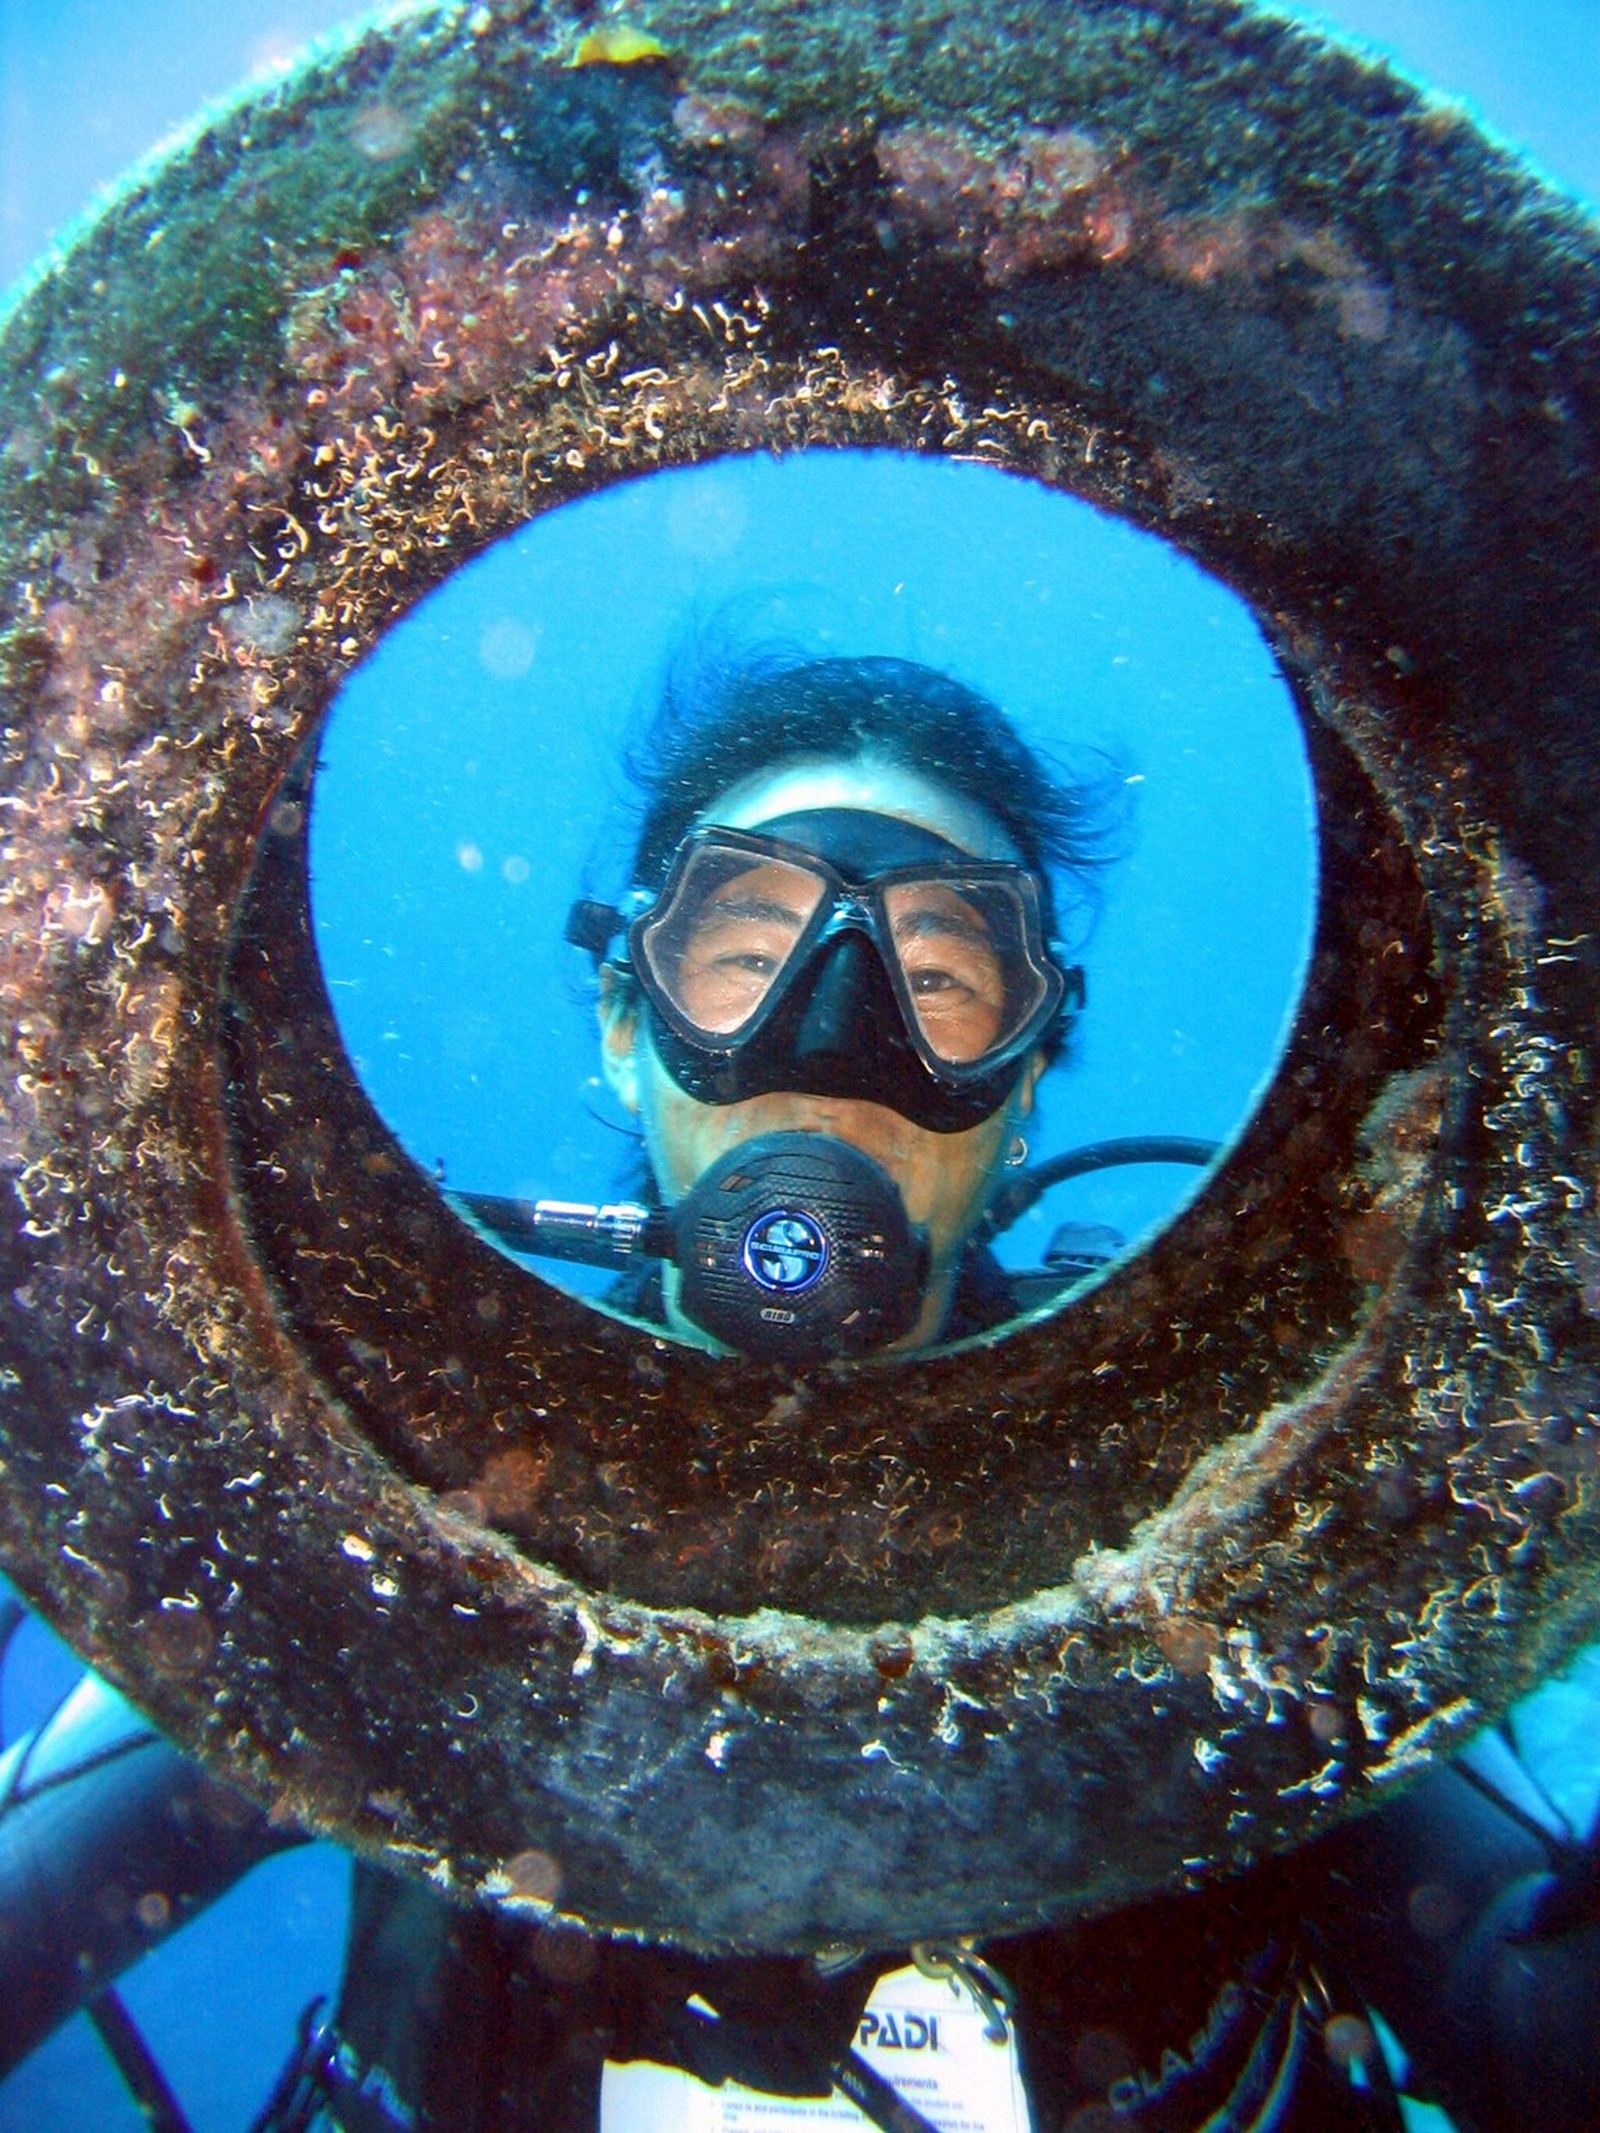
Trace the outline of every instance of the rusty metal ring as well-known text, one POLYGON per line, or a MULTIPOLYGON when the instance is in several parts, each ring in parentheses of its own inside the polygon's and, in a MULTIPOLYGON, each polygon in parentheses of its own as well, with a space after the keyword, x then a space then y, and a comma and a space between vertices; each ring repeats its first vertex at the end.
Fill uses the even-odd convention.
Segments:
POLYGON ((1228 0, 946 10, 644 0, 623 34, 507 0, 392 19, 205 126, 45 268, 3 325, 5 766, 4 1355, 0 1544, 20 1581, 82 1649, 217 1769, 292 1815, 466 1895, 711 1948, 896 1942, 1059 1917, 1295 1841, 1407 1776, 1594 1630, 1600 1326, 1593 1069, 1600 825, 1596 232, 1453 116, 1383 73, 1228 0), (793 1379, 711 1361, 603 1320, 468 1240, 372 1113, 335 1038, 307 928, 303 832, 306 753, 341 677, 412 600, 498 534, 601 483, 726 452, 848 443, 975 456, 1087 496, 1181 545, 1253 602, 1298 691, 1320 792, 1324 883, 1315 958, 1288 1054, 1258 1113, 1201 1200, 1117 1281, 991 1351, 793 1379))

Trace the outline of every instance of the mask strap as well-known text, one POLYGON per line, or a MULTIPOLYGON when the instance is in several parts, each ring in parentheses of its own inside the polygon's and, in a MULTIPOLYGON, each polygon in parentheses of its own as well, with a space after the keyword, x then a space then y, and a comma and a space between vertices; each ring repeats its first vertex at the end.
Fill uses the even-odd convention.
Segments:
POLYGON ((590 955, 597 963, 603 961, 610 944, 624 928, 623 914, 613 905, 591 899, 579 899, 571 906, 563 928, 563 940, 590 955))

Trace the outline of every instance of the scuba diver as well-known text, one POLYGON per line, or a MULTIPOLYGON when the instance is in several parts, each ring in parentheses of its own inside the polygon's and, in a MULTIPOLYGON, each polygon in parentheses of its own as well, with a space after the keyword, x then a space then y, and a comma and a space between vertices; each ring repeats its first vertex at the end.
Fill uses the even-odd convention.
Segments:
MULTIPOLYGON (((987 1334, 1088 1277, 1110 1252, 1071 1238, 1038 1275, 1007 1272, 992 1253, 1044 1075, 1067 1052, 1086 986, 1063 944, 1064 919, 1087 912, 1123 829, 1117 777, 1056 781, 989 701, 927 668, 896 660, 766 658, 674 683, 630 768, 643 803, 625 896, 575 905, 568 934, 595 962, 602 1071, 640 1131, 646 1170, 636 1200, 597 1208, 452 1195, 470 1218, 513 1249, 588 1257, 617 1268, 609 1309, 718 1352, 785 1360, 904 1355, 987 1334)), ((451 1903, 432 1888, 358 1863, 343 1983, 331 2015, 315 2005, 258 2129, 481 2133, 757 2133, 808 2119, 917 2133, 939 2123, 1009 2133, 1394 2133, 1402 2108, 1369 2011, 1381 2005, 1467 2133, 1600 2124, 1590 2039, 1600 1947, 1595 1846, 1514 1802, 1500 1777, 1485 1780, 1492 1835, 1468 1832, 1473 1899, 1418 1959, 1403 1915, 1410 1852, 1447 1884, 1460 1778, 1441 1772, 1388 1815, 1230 1880, 978 1947, 956 1937, 891 1954, 840 1947, 809 1957, 701 1957, 451 1903), (1582 2029, 1566 2058, 1531 2013, 1552 1978, 1582 2029), (1515 2079, 1517 2038, 1538 2032, 1544 2051, 1531 2118, 1515 2079)), ((24 1983, 12 2057, 128 1957, 109 1932, 67 1915, 75 1846, 107 1828, 86 1789, 80 1830, 65 1820, 63 1772, 143 1769, 138 1829, 152 1825, 152 1789, 178 1785, 182 1759, 101 1712, 75 1765, 69 1740, 15 1750, 0 1803, 0 1915, 31 1888, 14 1832, 40 1807, 28 1773, 47 1764, 56 1783, 53 1897, 72 1962, 24 1983)), ((180 1916, 284 1838, 263 1821, 163 1867, 180 1916)))
POLYGON ((612 1091, 642 1130, 651 1199, 673 1210, 678 1253, 619 1282, 615 1304, 686 1339, 807 1362, 831 1354, 906 1353, 990 1330, 1020 1307, 984 1238, 999 1184, 1023 1159, 1038 1078, 1061 1051, 1084 1000, 1083 974, 1060 947, 1053 870, 1088 904, 1095 872, 1113 852, 1121 787, 1110 773, 1070 785, 1054 782, 993 705, 955 681, 901 661, 751 662, 673 685, 630 770, 645 799, 624 905, 578 904, 568 934, 597 958, 602 1067, 612 1091), (734 1282, 711 1270, 705 1238, 744 1176, 783 1180, 766 1222, 739 1235, 734 1282))

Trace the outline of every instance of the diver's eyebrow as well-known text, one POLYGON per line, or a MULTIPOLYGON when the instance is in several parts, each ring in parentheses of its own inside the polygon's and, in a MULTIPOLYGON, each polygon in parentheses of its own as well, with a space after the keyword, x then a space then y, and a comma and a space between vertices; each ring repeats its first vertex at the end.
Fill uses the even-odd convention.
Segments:
POLYGON ((789 927, 798 932, 806 923, 805 915, 773 898, 745 895, 728 895, 716 894, 708 900, 697 923, 702 926, 728 919, 769 921, 789 927))
POLYGON ((893 921, 893 934, 896 939, 930 935, 955 937, 982 947, 993 947, 993 934, 981 921, 945 907, 922 906, 896 915, 893 921))

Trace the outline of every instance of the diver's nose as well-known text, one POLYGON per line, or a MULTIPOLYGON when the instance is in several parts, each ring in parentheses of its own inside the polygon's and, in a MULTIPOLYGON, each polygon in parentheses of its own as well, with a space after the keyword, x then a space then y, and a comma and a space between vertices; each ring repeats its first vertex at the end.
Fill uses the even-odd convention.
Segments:
POLYGON ((876 949, 867 936, 853 929, 843 933, 827 947, 797 1019, 793 1039, 795 1063, 808 1068, 828 1063, 861 1065, 900 1039, 899 1014, 891 985, 876 949))

